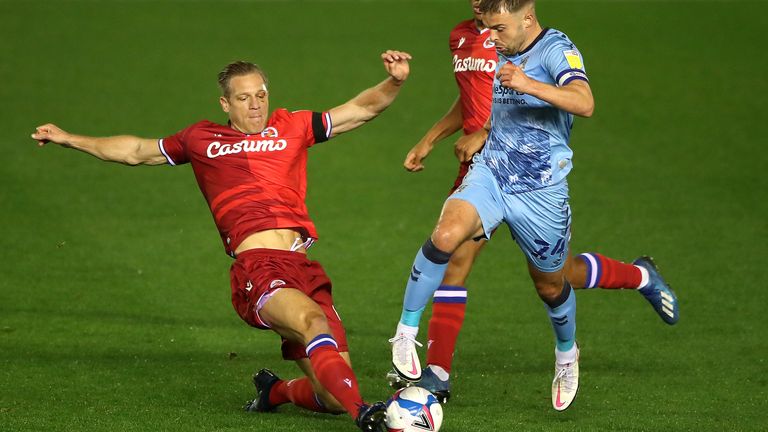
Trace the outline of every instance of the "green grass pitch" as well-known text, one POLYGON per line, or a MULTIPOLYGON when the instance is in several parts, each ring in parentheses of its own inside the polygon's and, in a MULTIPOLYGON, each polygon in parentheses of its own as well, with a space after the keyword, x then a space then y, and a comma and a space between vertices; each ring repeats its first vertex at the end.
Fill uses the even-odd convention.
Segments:
MULTIPOLYGON (((216 72, 227 62, 241 58, 259 62, 270 74, 272 107, 323 110, 341 103, 385 77, 377 55, 389 47, 413 53, 412 74, 398 101, 370 125, 311 150, 308 204, 322 237, 310 255, 324 263, 334 282, 337 306, 348 328, 353 362, 367 400, 387 398, 388 339, 398 318, 404 284, 414 254, 431 230, 456 170, 449 139, 433 152, 423 173, 407 174, 400 165, 407 151, 457 96, 447 43, 449 29, 470 14, 466 0, 336 1, 1 1, 0 6, 0 210, 0 431, 354 431, 349 417, 316 415, 285 406, 275 415, 244 414, 240 406, 254 394, 249 376, 267 366, 286 378, 299 374, 295 365, 280 360, 276 335, 249 329, 236 315, 229 302, 227 258, 189 167, 122 167, 52 146, 38 149, 29 137, 35 126, 50 121, 74 132, 95 135, 126 133, 159 138, 200 119, 225 120, 217 104, 216 72)), ((764 45, 767 3, 739 1, 539 1, 541 23, 567 32, 584 54, 597 105, 593 119, 577 119, 572 138, 576 166, 569 178, 574 216, 573 251, 596 251, 627 260, 652 253, 681 299, 681 320, 675 328, 664 325, 640 296, 631 292, 579 291, 578 337, 582 348, 580 396, 567 412, 557 414, 549 404, 553 341, 550 326, 526 274, 522 255, 503 228, 483 253, 471 277, 467 319, 455 360, 454 399, 447 405, 443 431, 552 431, 765 430, 768 426, 766 315, 765 269, 768 258, 768 190, 765 130, 768 58, 764 45)))

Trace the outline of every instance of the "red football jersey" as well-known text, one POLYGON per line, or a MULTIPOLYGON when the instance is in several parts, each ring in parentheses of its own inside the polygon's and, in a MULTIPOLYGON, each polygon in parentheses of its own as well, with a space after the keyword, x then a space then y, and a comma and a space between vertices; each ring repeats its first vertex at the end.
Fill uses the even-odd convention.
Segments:
POLYGON ((316 229, 308 214, 305 202, 307 149, 315 143, 326 141, 332 132, 330 114, 307 111, 290 112, 284 109, 277 109, 270 117, 264 130, 257 134, 245 134, 230 127, 207 121, 198 122, 175 134, 160 140, 159 147, 171 165, 191 163, 200 189, 206 199, 228 254, 232 255, 240 243, 251 233, 270 229, 288 228, 297 230, 307 237, 317 238, 316 229))
POLYGON ((463 127, 465 135, 479 130, 490 116, 491 109, 493 81, 498 63, 498 59, 494 44, 490 39, 490 32, 486 29, 478 30, 475 21, 471 19, 460 23, 450 32, 450 48, 453 55, 453 63, 455 78, 459 87, 463 119, 463 127))

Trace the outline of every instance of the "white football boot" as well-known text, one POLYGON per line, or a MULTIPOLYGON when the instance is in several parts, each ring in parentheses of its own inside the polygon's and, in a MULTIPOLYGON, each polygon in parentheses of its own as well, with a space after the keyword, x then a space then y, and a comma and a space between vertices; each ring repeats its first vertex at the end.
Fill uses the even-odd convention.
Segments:
POLYGON ((552 383, 552 403, 555 410, 560 411, 566 410, 571 404, 575 398, 579 387, 579 375, 578 350, 575 362, 564 364, 558 364, 556 361, 555 370, 555 376, 552 383))
POLYGON ((414 382, 421 380, 421 368, 416 346, 423 346, 413 336, 405 333, 400 333, 388 341, 392 344, 392 362, 395 372, 406 381, 414 382))

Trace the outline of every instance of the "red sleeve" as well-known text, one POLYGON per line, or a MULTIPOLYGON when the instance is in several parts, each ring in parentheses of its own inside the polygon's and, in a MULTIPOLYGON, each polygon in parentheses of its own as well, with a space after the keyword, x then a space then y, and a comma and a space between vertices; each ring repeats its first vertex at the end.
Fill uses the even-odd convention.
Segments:
POLYGON ((464 25, 465 25, 466 21, 462 21, 457 24, 449 33, 448 44, 449 51, 453 52, 454 50, 459 48, 458 43, 459 36, 458 33, 464 25))
POLYGON ((188 163, 189 159, 187 155, 187 140, 191 132, 196 125, 192 125, 174 134, 159 140, 158 145, 160 150, 167 160, 170 165, 178 165, 188 163))
POLYGON ((302 125, 307 146, 310 147, 315 144, 324 142, 328 140, 332 132, 332 122, 329 112, 316 112, 305 110, 295 111, 290 114, 292 121, 302 125))

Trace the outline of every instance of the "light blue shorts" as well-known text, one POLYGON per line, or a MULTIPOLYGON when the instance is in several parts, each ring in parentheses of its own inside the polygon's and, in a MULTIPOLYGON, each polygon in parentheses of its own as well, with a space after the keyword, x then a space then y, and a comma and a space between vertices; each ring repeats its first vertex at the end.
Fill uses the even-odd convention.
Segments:
POLYGON ((570 237, 571 214, 568 198, 568 186, 565 180, 553 185, 533 191, 515 194, 507 194, 502 192, 494 176, 488 167, 482 163, 474 163, 460 187, 447 199, 459 199, 469 202, 477 211, 481 219, 485 237, 490 238, 491 234, 503 221, 507 224, 513 237, 531 263, 539 270, 545 272, 554 272, 562 269, 567 257, 570 237))

